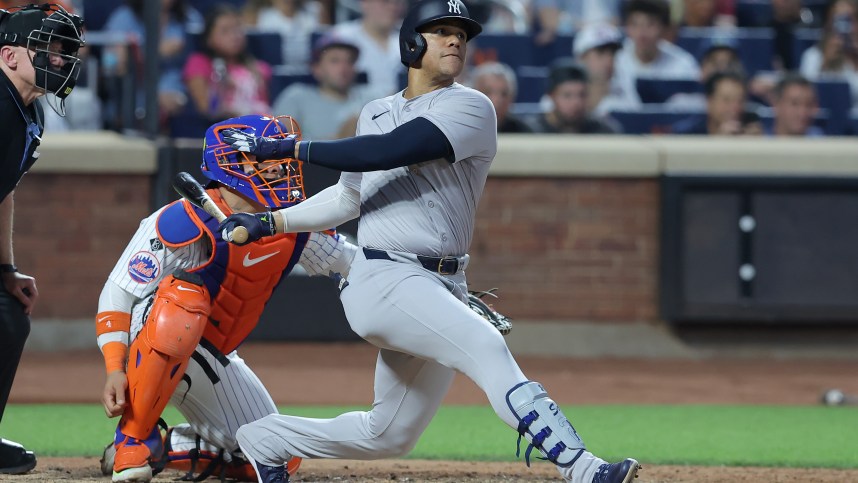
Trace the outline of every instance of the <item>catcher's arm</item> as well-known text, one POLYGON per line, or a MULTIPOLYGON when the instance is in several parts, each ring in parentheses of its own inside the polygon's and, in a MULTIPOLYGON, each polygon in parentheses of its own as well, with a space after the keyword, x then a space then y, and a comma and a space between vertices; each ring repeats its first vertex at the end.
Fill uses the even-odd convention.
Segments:
POLYGON ((469 305, 471 309, 491 323, 502 335, 506 335, 510 333, 512 327, 510 319, 504 315, 494 310, 491 305, 485 303, 482 298, 488 295, 497 298, 494 292, 498 289, 494 288, 487 291, 469 291, 469 305))

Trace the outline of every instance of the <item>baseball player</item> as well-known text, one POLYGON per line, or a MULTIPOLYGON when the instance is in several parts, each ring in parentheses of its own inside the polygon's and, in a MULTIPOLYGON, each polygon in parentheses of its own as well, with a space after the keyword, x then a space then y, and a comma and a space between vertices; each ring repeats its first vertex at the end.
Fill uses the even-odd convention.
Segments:
POLYGON ((236 435, 243 453, 254 465, 261 483, 288 479, 281 465, 291 457, 316 458, 374 459, 401 456, 412 449, 440 405, 457 370, 465 374, 484 390, 497 415, 530 443, 524 455, 527 462, 534 447, 557 466, 564 479, 578 483, 627 483, 635 477, 640 464, 632 458, 611 465, 589 452, 571 424, 539 383, 526 379, 497 330, 468 308, 465 272, 476 210, 497 145, 496 117, 491 103, 483 94, 454 82, 462 71, 468 41, 482 31, 461 0, 425 0, 412 5, 400 30, 401 59, 408 69, 408 85, 402 92, 368 103, 360 114, 356 138, 335 141, 308 142, 292 137, 270 140, 235 131, 226 132, 223 139, 239 150, 264 158, 290 155, 307 162, 345 171, 338 183, 296 206, 270 213, 233 214, 219 226, 227 240, 238 225, 248 229, 251 240, 280 233, 310 231, 360 217, 357 252, 347 278, 341 284, 341 300, 352 329, 380 349, 376 365, 375 398, 371 411, 347 413, 329 420, 270 415, 241 427, 236 435))
MULTIPOLYGON (((235 431, 242 425, 278 411, 263 384, 236 353, 236 349, 256 325, 273 289, 299 263, 310 275, 346 274, 356 248, 331 231, 280 235, 239 247, 222 240, 214 218, 183 200, 166 205, 143 221, 107 280, 100 297, 96 325, 98 344, 105 358, 107 378, 103 394, 103 405, 109 417, 121 415, 113 443, 106 451, 101 470, 112 473, 114 482, 147 482, 163 466, 186 470, 203 478, 213 473, 244 481, 254 481, 253 468, 236 454, 235 431), (169 400, 173 402, 190 423, 170 428, 163 440, 157 423, 169 400)), ((207 191, 224 213, 289 206, 304 199, 301 163, 287 157, 259 162, 223 143, 221 136, 225 128, 241 129, 276 138, 300 133, 298 126, 290 117, 243 116, 218 123, 207 129, 202 167, 204 175, 212 180, 207 191)), ((288 471, 294 472, 301 460, 287 458, 288 471)))

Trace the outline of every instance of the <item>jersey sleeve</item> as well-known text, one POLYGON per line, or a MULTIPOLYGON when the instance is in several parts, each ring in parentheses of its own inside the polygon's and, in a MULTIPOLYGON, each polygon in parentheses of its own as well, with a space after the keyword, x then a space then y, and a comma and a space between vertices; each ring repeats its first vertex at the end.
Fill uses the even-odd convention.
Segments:
POLYGON ((473 157, 492 159, 497 152, 497 122, 494 108, 489 99, 477 91, 467 88, 451 90, 436 99, 430 109, 425 112, 421 116, 433 123, 446 137, 453 149, 456 162, 473 157))
POLYGON ((141 222, 139 227, 111 272, 108 279, 120 288, 138 298, 143 298, 154 292, 159 282, 167 275, 178 269, 190 269, 201 265, 206 256, 204 247, 201 242, 197 242, 175 248, 166 246, 158 236, 156 230, 156 225, 161 209, 141 222))

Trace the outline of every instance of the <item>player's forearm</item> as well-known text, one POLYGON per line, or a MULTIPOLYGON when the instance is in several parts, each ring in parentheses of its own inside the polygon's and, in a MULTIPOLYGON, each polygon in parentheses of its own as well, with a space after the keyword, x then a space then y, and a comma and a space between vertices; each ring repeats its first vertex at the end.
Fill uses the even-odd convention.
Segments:
POLYGON ((415 164, 436 159, 452 157, 453 151, 448 140, 441 130, 422 116, 401 125, 389 133, 378 135, 368 135, 332 141, 301 141, 295 145, 295 157, 308 163, 348 172, 366 172, 386 170, 415 164))
POLYGON ((124 290, 109 279, 105 285, 100 296, 98 311, 96 318, 96 326, 97 342, 104 358, 106 371, 109 373, 118 370, 124 370, 127 357, 127 349, 129 342, 130 323, 132 307, 138 299, 133 295, 124 290))
POLYGON ((360 213, 360 193, 339 183, 333 186, 329 187, 299 204, 276 212, 274 217, 278 233, 292 233, 321 231, 331 228, 358 217, 360 213))
POLYGON ((13 264, 14 262, 12 239, 13 223, 14 192, 8 194, 0 204, 0 264, 13 264))

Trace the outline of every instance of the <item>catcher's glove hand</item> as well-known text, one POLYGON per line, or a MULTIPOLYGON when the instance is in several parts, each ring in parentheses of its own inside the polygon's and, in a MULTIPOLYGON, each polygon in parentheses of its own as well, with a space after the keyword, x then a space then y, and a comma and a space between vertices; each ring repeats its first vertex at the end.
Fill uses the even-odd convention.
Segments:
POLYGON ((489 305, 484 302, 482 298, 487 295, 498 298, 493 292, 498 289, 494 288, 487 291, 478 292, 476 291, 469 291, 469 305, 471 309, 491 323, 502 335, 506 335, 510 333, 512 327, 510 319, 504 315, 496 311, 489 305))

